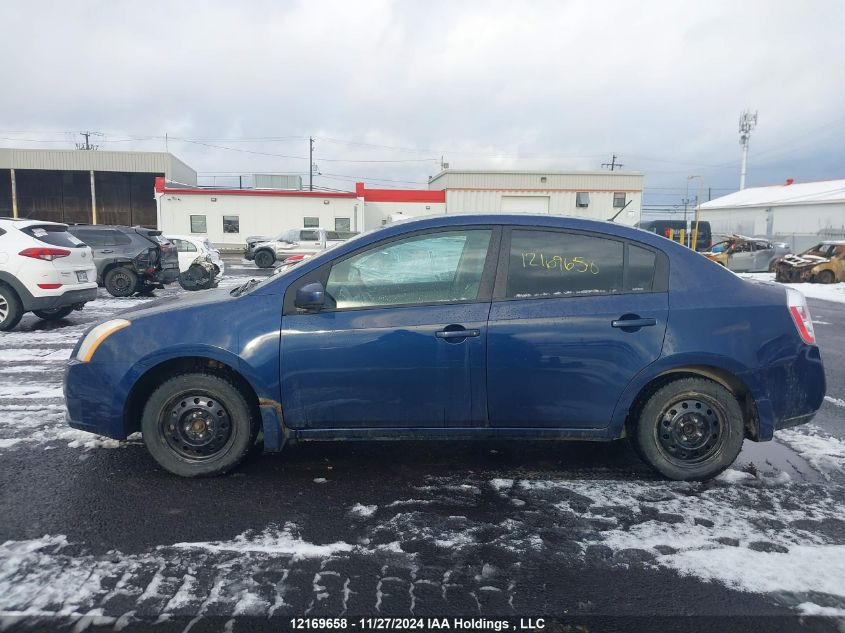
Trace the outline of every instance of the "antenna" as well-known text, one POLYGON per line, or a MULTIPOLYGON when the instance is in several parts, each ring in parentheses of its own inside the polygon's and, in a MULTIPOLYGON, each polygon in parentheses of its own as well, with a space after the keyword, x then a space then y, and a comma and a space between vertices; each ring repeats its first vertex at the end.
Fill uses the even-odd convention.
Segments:
POLYGON ((741 190, 745 188, 745 184, 747 168, 747 159, 750 136, 751 131, 756 127, 758 114, 756 110, 753 114, 747 109, 740 114, 739 122, 740 144, 742 147, 742 154, 740 180, 739 189, 741 190))
POLYGON ((614 171, 617 168, 621 169, 624 165, 616 162, 617 155, 613 154, 612 157, 612 161, 609 163, 602 163, 601 166, 603 168, 609 168, 610 171, 614 171))
POLYGON ((81 150, 95 150, 99 149, 99 145, 92 145, 89 141, 89 137, 94 136, 104 136, 103 134, 98 132, 85 131, 78 133, 85 138, 84 143, 76 143, 76 149, 81 150))

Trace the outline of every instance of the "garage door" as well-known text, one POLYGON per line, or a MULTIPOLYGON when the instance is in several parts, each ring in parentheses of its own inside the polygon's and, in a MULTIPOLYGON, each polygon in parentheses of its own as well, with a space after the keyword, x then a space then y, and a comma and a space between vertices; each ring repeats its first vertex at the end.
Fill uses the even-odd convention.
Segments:
POLYGON ((509 213, 549 213, 549 196, 502 196, 501 203, 501 211, 509 213))

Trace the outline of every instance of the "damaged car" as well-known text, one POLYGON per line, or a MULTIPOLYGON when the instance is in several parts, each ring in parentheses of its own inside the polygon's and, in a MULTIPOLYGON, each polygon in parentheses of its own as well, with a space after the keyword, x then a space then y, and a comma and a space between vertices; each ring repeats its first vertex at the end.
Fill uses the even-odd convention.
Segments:
POLYGON ((776 277, 776 281, 789 283, 802 282, 807 282, 828 284, 845 281, 845 240, 838 241, 824 241, 814 246, 801 254, 788 254, 773 263, 773 267, 776 277))
POLYGON ((735 272, 771 272, 774 261, 792 252, 787 243, 773 242, 763 238, 755 238, 738 235, 731 235, 728 239, 718 242, 711 247, 710 251, 701 253, 707 258, 735 272))

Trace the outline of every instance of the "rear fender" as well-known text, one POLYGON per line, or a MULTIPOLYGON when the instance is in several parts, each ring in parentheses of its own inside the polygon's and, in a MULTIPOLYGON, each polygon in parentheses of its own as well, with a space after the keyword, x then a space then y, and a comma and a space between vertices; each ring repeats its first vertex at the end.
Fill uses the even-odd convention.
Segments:
POLYGON ((673 373, 689 372, 711 379, 736 392, 738 386, 750 396, 755 412, 753 416, 753 439, 760 441, 771 440, 774 430, 774 413, 763 384, 749 368, 729 357, 714 354, 698 353, 685 353, 659 359, 644 369, 631 380, 617 402, 608 430, 608 436, 612 438, 622 437, 625 433, 625 424, 632 408, 643 391, 652 381, 673 373))

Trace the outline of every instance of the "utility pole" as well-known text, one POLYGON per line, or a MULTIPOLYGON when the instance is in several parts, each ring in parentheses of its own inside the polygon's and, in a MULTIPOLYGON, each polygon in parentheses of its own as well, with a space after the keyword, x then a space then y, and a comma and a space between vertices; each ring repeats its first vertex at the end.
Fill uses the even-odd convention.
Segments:
POLYGON ((610 171, 614 171, 616 167, 621 169, 624 165, 616 162, 617 155, 613 154, 612 157, 612 161, 609 163, 602 163, 601 166, 603 168, 609 168, 610 171))
POLYGON ((313 137, 309 137, 309 191, 313 191, 313 182, 314 166, 313 159, 314 141, 313 137))
POLYGON ((748 149, 751 131, 756 127, 757 119, 757 110, 753 114, 748 110, 741 112, 739 120, 740 144, 742 147, 741 169, 739 189, 742 190, 745 188, 748 149))
POLYGON ((89 137, 94 136, 102 136, 102 134, 95 132, 86 131, 84 132, 80 132, 80 135, 84 137, 84 143, 76 143, 76 149, 81 150, 95 150, 99 149, 99 145, 92 145, 89 141, 89 137))

